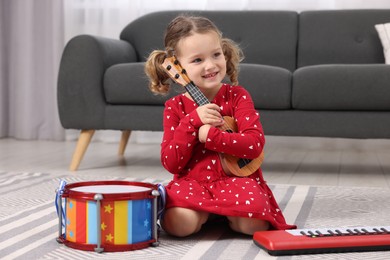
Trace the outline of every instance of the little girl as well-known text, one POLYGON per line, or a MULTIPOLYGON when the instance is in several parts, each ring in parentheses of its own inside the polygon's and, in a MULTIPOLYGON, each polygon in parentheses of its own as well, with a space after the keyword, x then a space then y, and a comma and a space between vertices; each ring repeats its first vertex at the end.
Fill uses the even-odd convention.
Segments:
POLYGON ((174 54, 188 76, 210 102, 199 107, 188 93, 178 95, 165 103, 163 127, 164 131, 161 147, 161 162, 166 169, 173 174, 173 179, 166 187, 167 196, 165 213, 161 221, 163 229, 171 235, 182 237, 198 232, 203 224, 213 215, 226 216, 230 227, 235 231, 251 235, 257 231, 271 229, 290 229, 296 226, 287 224, 269 188, 263 178, 261 168, 246 177, 237 177, 226 171, 221 159, 221 153, 235 155, 249 159, 257 158, 262 152, 265 142, 262 126, 259 120, 259 114, 255 109, 250 95, 242 86, 237 86, 238 66, 242 58, 242 53, 238 46, 231 40, 224 38, 216 26, 208 18, 179 16, 168 25, 165 35, 165 51, 156 50, 151 53, 145 65, 145 71, 150 79, 150 89, 155 93, 164 94, 168 92, 170 87, 169 77, 161 65, 167 56, 174 54), (223 125, 223 116, 234 117, 238 131, 231 133, 217 128, 223 125), (232 85, 222 83, 225 76, 229 77, 232 85))

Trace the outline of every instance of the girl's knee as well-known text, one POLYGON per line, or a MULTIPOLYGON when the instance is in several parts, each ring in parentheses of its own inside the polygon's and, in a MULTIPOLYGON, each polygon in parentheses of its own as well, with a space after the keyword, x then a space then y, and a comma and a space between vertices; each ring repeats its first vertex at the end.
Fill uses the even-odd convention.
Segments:
POLYGON ((229 221, 229 225, 234 231, 249 235, 253 235, 256 231, 261 231, 268 230, 270 226, 268 222, 260 219, 256 219, 239 217, 228 217, 229 221))
POLYGON ((204 212, 200 212, 189 209, 176 207, 174 208, 170 208, 165 211, 163 219, 161 223, 164 230, 168 233, 172 235, 180 237, 184 237, 190 235, 199 231, 204 223, 207 221, 209 213, 204 212))

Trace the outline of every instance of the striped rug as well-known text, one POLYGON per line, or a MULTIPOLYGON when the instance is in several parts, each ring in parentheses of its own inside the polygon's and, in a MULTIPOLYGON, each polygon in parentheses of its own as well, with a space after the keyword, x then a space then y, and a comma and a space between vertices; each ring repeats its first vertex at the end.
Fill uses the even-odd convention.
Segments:
MULTIPOLYGON (((185 239, 179 239, 171 237, 162 232, 160 236, 160 246, 135 251, 106 253, 101 254, 73 249, 57 243, 55 239, 58 235, 58 220, 54 204, 55 190, 62 178, 69 183, 96 180, 120 180, 137 181, 166 184, 167 180, 120 178, 109 176, 102 177, 78 175, 62 176, 45 173, 17 172, 0 172, 0 259, 143 259, 243 259, 247 260, 254 259, 389 259, 390 252, 375 252, 353 253, 274 257, 270 256, 255 245, 250 237, 231 232, 225 225, 208 225, 197 234, 185 239)), ((386 189, 344 187, 312 186, 294 186, 269 184, 288 222, 297 224, 299 228, 343 227, 350 226, 373 226, 390 224, 390 191, 386 189)))

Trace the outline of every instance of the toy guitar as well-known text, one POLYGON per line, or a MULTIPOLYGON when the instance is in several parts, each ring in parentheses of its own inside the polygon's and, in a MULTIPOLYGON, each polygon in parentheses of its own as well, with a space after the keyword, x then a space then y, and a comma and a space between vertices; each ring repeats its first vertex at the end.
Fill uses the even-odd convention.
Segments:
MULTIPOLYGON (((177 83, 184 87, 189 94, 193 99, 199 106, 204 105, 210 103, 203 93, 193 83, 188 77, 185 70, 181 66, 174 56, 165 58, 162 67, 173 80, 177 83)), ((263 161, 264 157, 264 152, 262 152, 258 158, 252 159, 239 158, 235 156, 227 154, 221 154, 222 160, 222 165, 226 173, 242 177, 243 176, 247 176, 251 174, 259 168, 263 161)), ((219 129, 230 133, 237 132, 237 126, 233 118, 225 115, 224 119, 224 123, 219 129)))
POLYGON ((338 228, 305 229, 287 230, 281 230, 259 231, 254 233, 253 240, 256 245, 265 250, 271 255, 286 255, 307 254, 330 253, 356 252, 371 251, 381 251, 390 250, 390 226, 375 226, 371 227, 360 227, 338 228))

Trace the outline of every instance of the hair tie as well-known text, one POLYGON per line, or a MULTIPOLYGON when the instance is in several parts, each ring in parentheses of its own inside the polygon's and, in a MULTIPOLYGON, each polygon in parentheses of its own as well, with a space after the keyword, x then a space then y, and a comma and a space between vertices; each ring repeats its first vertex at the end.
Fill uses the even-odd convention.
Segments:
POLYGON ((175 52, 173 48, 170 48, 166 50, 166 56, 169 57, 175 56, 175 52))

